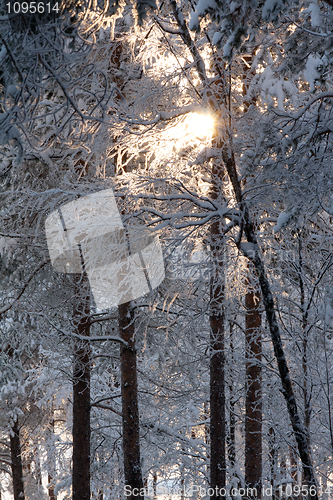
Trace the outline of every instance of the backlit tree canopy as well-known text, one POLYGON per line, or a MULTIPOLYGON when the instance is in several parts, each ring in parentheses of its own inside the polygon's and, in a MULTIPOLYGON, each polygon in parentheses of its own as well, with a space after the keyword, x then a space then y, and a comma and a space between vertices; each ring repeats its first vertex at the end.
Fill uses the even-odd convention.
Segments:
POLYGON ((1 491, 13 489, 14 500, 24 497, 74 500, 136 498, 154 498, 173 489, 179 499, 200 491, 213 498, 261 498, 269 487, 272 499, 298 496, 321 497, 333 483, 332 350, 333 304, 332 289, 332 108, 333 14, 331 2, 294 0, 196 1, 178 0, 124 2, 67 2, 51 18, 10 14, 4 1, 0 13, 0 171, 1 185, 0 270, 1 385, 1 491), (135 280, 127 269, 134 251, 135 280))

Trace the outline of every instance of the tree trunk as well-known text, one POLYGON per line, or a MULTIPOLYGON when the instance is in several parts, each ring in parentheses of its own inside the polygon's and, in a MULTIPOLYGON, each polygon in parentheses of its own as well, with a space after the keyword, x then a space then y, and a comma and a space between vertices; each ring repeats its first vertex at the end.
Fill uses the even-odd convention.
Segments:
POLYGON ((219 495, 218 491, 225 487, 226 475, 225 440, 226 429, 225 422, 225 367, 224 344, 224 282, 220 267, 218 260, 221 255, 220 249, 221 239, 221 235, 218 221, 212 224, 211 229, 211 248, 215 270, 210 282, 210 486, 214 491, 214 495, 212 498, 219 499, 224 497, 219 495))
MULTIPOLYGON (((289 368, 285 355, 279 328, 273 296, 271 291, 264 264, 259 253, 259 248, 252 221, 249 214, 248 208, 243 198, 236 167, 236 164, 233 152, 227 149, 226 144, 221 144, 221 150, 226 169, 234 190, 236 200, 242 213, 242 223, 244 232, 247 242, 252 244, 253 249, 246 252, 246 256, 253 262, 258 276, 264 304, 275 356, 277 363, 282 387, 282 391, 285 398, 289 416, 291 422, 303 468, 305 480, 309 487, 313 486, 317 486, 310 452, 307 441, 307 433, 305 428, 300 419, 295 396, 291 381, 289 368)), ((312 498, 318 500, 318 496, 316 492, 312 498)))
POLYGON ((272 500, 278 500, 279 496, 279 491, 276 487, 277 467, 277 456, 276 437, 275 430, 271 426, 268 431, 268 453, 270 468, 270 483, 272 490, 272 500))
POLYGON ((298 485, 298 473, 297 456, 292 446, 289 446, 290 469, 290 474, 293 480, 294 484, 294 485, 298 485))
POLYGON ((10 435, 11 463, 13 484, 13 488, 14 500, 25 500, 23 477, 23 471, 21 454, 21 450, 19 430, 18 420, 16 420, 12 428, 12 432, 10 435))
MULTIPOLYGON (((310 433, 311 411, 311 394, 308 388, 309 384, 308 377, 309 379, 308 366, 308 355, 307 351, 308 347, 308 313, 305 302, 305 290, 303 278, 303 259, 302 236, 301 231, 298 229, 298 252, 299 254, 298 267, 300 291, 300 297, 302 316, 301 325, 302 323, 302 358, 303 380, 303 395, 304 417, 304 422, 306 433, 307 445, 310 450, 310 433)), ((306 483, 306 479, 303 470, 303 483, 306 483)))
MULTIPOLYGON (((73 471, 72 478, 73 500, 90 500, 91 495, 90 490, 90 436, 91 432, 90 427, 90 349, 89 342, 81 340, 75 340, 74 345, 73 388, 73 471)), ((75 276, 75 303, 73 316, 75 331, 78 335, 89 337, 90 331, 90 288, 87 276, 84 272, 81 276, 75 276)))
POLYGON ((156 500, 157 498, 157 472, 154 472, 153 477, 153 500, 156 500))
POLYGON ((228 442, 227 440, 228 448, 228 457, 231 469, 234 469, 236 462, 236 424, 235 405, 236 403, 234 391, 233 373, 234 351, 234 346, 233 329, 234 325, 230 322, 230 353, 229 357, 230 361, 230 367, 231 367, 229 375, 229 425, 228 442))
MULTIPOLYGON (((51 500, 57 500, 57 496, 54 493, 54 487, 52 475, 55 473, 56 466, 52 459, 51 454, 52 456, 52 448, 50 453, 49 451, 49 455, 48 457, 49 461, 48 465, 52 472, 48 472, 48 484, 52 485, 48 488, 48 492, 49 498, 51 500), (52 467, 51 465, 52 462, 52 467)), ((55 424, 54 417, 54 410, 52 410, 53 412, 53 417, 50 423, 49 427, 49 431, 52 436, 54 435, 54 428, 55 424)))
POLYGON ((122 339, 127 342, 126 346, 122 344, 120 349, 121 369, 122 420, 123 422, 123 444, 124 466, 125 484, 130 490, 131 494, 127 496, 127 500, 137 500, 138 494, 133 494, 134 488, 143 489, 143 483, 140 459, 139 417, 138 402, 137 367, 136 362, 134 317, 133 310, 129 302, 118 306, 119 322, 119 332, 122 339))
POLYGON ((246 364, 246 407, 245 430, 245 479, 246 485, 249 489, 253 489, 253 495, 247 495, 251 498, 261 498, 262 478, 262 374, 261 365, 262 349, 261 326, 261 314, 259 310, 261 302, 259 291, 253 286, 252 282, 255 277, 253 271, 253 267, 249 262, 248 267, 248 281, 247 279, 248 290, 245 297, 245 306, 246 310, 245 321, 245 342, 246 364))
MULTIPOLYGON (((54 492, 54 486, 52 485, 48 490, 49 499, 52 500, 57 500, 57 498, 54 492)), ((52 481, 52 478, 50 474, 48 474, 48 483, 49 485, 52 481)))

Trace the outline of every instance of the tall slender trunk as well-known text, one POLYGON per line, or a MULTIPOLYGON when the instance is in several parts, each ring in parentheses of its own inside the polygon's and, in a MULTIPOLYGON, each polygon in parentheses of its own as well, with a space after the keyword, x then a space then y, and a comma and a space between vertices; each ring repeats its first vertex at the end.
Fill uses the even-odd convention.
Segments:
POLYGON ((214 499, 224 498, 217 491, 225 487, 226 477, 226 467, 225 446, 226 434, 225 411, 225 365, 224 342, 225 333, 224 330, 224 280, 221 274, 221 264, 218 262, 221 255, 220 247, 221 243, 221 234, 218 220, 211 225, 211 249, 213 257, 214 272, 210 282, 210 486, 214 491, 214 499))
POLYGON ((11 466, 12 470, 13 488, 14 500, 25 500, 23 477, 23 471, 21 453, 21 449, 19 427, 17 418, 12 428, 12 431, 10 435, 10 441, 11 459, 12 464, 11 466))
POLYGON ((122 406, 123 436, 123 445, 124 465, 125 485, 129 487, 130 493, 127 497, 130 500, 137 500, 138 496, 133 493, 134 488, 143 489, 143 483, 140 459, 139 417, 138 402, 137 368, 135 344, 135 330, 133 309, 130 302, 118 306, 119 322, 119 330, 120 336, 128 345, 121 345, 120 349, 121 367, 121 384, 122 406))
POLYGON ((286 457, 285 452, 281 450, 280 455, 280 461, 279 465, 280 473, 279 481, 280 485, 279 486, 280 494, 281 498, 282 498, 286 497, 287 477, 289 475, 287 469, 286 457))
POLYGON ((156 500, 157 498, 157 472, 154 472, 153 477, 153 500, 156 500))
MULTIPOLYGON (((252 250, 244 252, 254 264, 259 280, 261 291, 275 356, 277 362, 282 388, 282 392, 284 396, 303 467, 305 481, 310 486, 316 486, 316 481, 309 446, 308 446, 306 429, 301 421, 291 380, 289 368, 285 355, 276 314, 276 310, 274 300, 266 273, 265 267, 260 255, 259 250, 258 242, 255 234, 254 225, 250 217, 248 208, 244 200, 238 176, 235 158, 232 150, 228 149, 227 144, 221 144, 221 151, 225 166, 235 194, 235 198, 242 213, 242 225, 247 242, 252 244, 252 250)), ((313 500, 318 500, 318 495, 316 491, 313 496, 313 500)))
POLYGON ((298 471, 297 456, 293 447, 289 445, 290 470, 290 474, 293 480, 295 485, 299 484, 298 483, 298 471))
POLYGON ((205 478, 208 484, 210 480, 210 410, 208 401, 205 401, 203 404, 204 417, 205 421, 204 428, 204 442, 206 446, 206 457, 205 478))
MULTIPOLYGON (((11 430, 10 437, 10 442, 11 464, 12 474, 13 488, 14 500, 24 500, 25 498, 23 476, 23 469, 21 452, 21 448, 19 426, 18 420, 17 418, 11 430)), ((8 346, 6 350, 7 355, 12 359, 14 354, 14 349, 12 346, 8 346)))
MULTIPOLYGON (((305 290, 303 278, 303 259, 302 236, 300 229, 298 232, 298 267, 300 291, 300 297, 302 316, 301 322, 302 328, 302 360, 303 382, 302 392, 303 392, 304 419, 304 423, 308 448, 310 449, 310 433, 311 411, 311 395, 308 386, 309 386, 308 379, 309 376, 308 371, 308 314, 305 303, 306 298, 305 295, 305 290)), ((303 471, 303 483, 306 483, 306 479, 303 471)))
MULTIPOLYGON (((48 490, 49 499, 52 500, 57 500, 57 497, 54 492, 54 486, 52 485, 48 490)), ((52 480, 52 477, 49 473, 48 475, 48 484, 51 484, 52 480)))
POLYGON ((277 467, 277 460, 278 458, 276 442, 276 436, 274 428, 270 427, 268 431, 268 453, 270 468, 270 483, 272 490, 272 500, 277 500, 279 497, 279 491, 276 487, 277 467))
MULTIPOLYGON (((49 451, 49 455, 48 458, 50 462, 48 464, 51 471, 48 472, 48 484, 51 485, 48 489, 48 493, 49 497, 50 500, 57 500, 57 497, 54 492, 54 488, 53 479, 52 475, 54 474, 56 468, 51 456, 52 452, 51 450, 51 454, 49 451)), ((54 428, 55 424, 54 417, 54 410, 52 410, 53 414, 53 418, 51 420, 49 427, 49 431, 52 436, 54 435, 54 428)))
POLYGON ((253 271, 253 267, 249 262, 248 267, 248 277, 247 282, 248 290, 245 297, 245 306, 246 310, 245 321, 245 342, 246 364, 246 407, 245 430, 245 481, 248 488, 255 489, 254 494, 248 497, 261 498, 262 478, 262 375, 261 362, 262 352, 261 319, 260 307, 261 301, 260 294, 256 287, 252 282, 257 280, 253 271))
MULTIPOLYGON (((74 345, 73 380, 73 469, 72 478, 73 500, 90 500, 91 495, 90 490, 90 436, 91 432, 90 425, 90 349, 89 342, 82 340, 75 340, 74 345)), ((74 276, 75 286, 75 302, 73 314, 73 320, 75 333, 88 338, 90 334, 90 286, 87 276, 84 272, 81 276, 74 276)))
POLYGON ((236 399, 235 401, 233 374, 234 352, 234 344, 233 329, 234 325, 230 321, 230 356, 229 354, 230 366, 231 368, 229 372, 229 421, 228 444, 228 457, 231 469, 235 468, 236 458, 236 420, 235 409, 236 399))

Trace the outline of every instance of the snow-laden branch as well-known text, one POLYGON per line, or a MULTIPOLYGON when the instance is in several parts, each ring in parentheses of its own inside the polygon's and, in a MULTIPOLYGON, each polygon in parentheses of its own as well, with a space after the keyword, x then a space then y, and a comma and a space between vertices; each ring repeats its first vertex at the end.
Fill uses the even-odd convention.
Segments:
POLYGON ((191 105, 186 105, 168 112, 161 112, 151 120, 147 120, 136 117, 131 119, 129 116, 121 116, 121 119, 125 122, 131 125, 140 125, 149 126, 159 124, 157 123, 168 121, 173 119, 187 114, 192 112, 196 112, 198 113, 206 111, 204 107, 197 104, 189 104, 191 105))
POLYGON ((164 201, 179 200, 190 201, 196 205, 203 209, 212 210, 220 210, 224 208, 220 205, 214 200, 201 196, 189 193, 190 194, 183 194, 185 193, 180 194, 160 195, 148 194, 140 193, 137 198, 144 199, 151 199, 159 201, 164 201))
POLYGON ((180 35, 181 33, 181 31, 176 29, 170 28, 172 27, 167 26, 160 21, 156 15, 154 15, 152 16, 154 20, 164 32, 175 35, 180 35))
POLYGON ((105 403, 94 403, 90 405, 92 406, 90 407, 95 407, 109 410, 121 417, 122 417, 122 412, 119 411, 113 408, 112 406, 104 404, 105 403))
POLYGON ((322 92, 317 95, 308 101, 298 112, 293 114, 285 113, 280 112, 274 109, 274 113, 278 116, 292 119, 293 120, 297 120, 316 102, 323 99, 328 98, 332 98, 333 96, 333 92, 331 89, 330 91, 322 92))
POLYGON ((199 226, 206 224, 214 218, 225 218, 237 223, 239 222, 239 215, 233 215, 232 213, 233 209, 223 209, 207 212, 200 213, 192 212, 187 212, 181 211, 167 214, 152 207, 146 206, 142 206, 139 213, 149 213, 156 216, 156 220, 151 221, 148 225, 154 225, 157 230, 170 224, 177 229, 185 228, 189 226, 199 226), (175 221, 180 219, 195 219, 193 220, 188 220, 183 223, 178 223, 175 221), (156 225, 159 221, 163 221, 162 226, 160 222, 157 227, 156 225))
POLYGON ((89 337, 82 335, 76 334, 73 332, 68 332, 67 335, 68 336, 74 337, 80 340, 92 342, 99 341, 112 341, 119 342, 125 345, 126 346, 128 345, 126 341, 125 341, 119 337, 115 336, 89 336, 89 337))
POLYGON ((170 3, 178 26, 180 31, 180 35, 185 44, 191 52, 201 83, 206 87, 208 83, 208 78, 206 72, 206 66, 204 61, 196 45, 193 41, 187 25, 183 15, 178 8, 176 0, 171 0, 170 3))
POLYGON ((94 406, 105 401, 107 401, 113 399, 120 398, 121 396, 121 392, 115 395, 112 395, 106 396, 97 400, 92 402, 91 405, 92 406, 94 406))
POLYGON ((102 336, 86 336, 78 334, 71 332, 65 331, 60 328, 47 318, 43 313, 39 313, 33 312, 32 314, 39 316, 46 320, 48 324, 54 328, 57 331, 66 337, 71 338, 76 338, 83 341, 87 342, 104 341, 112 341, 119 342, 127 346, 127 342, 121 338, 117 336, 108 336, 110 335, 102 336))
POLYGON ((114 320, 118 318, 117 317, 116 315, 108 315, 100 317, 93 317, 96 315, 92 315, 90 318, 90 324, 96 323, 97 322, 101 322, 110 320, 114 320))
POLYGON ((320 33, 309 30, 303 27, 297 23, 288 16, 287 15, 287 19, 298 28, 303 31, 309 34, 317 36, 324 38, 327 38, 332 36, 332 33, 328 33, 324 34, 325 33, 320 33))

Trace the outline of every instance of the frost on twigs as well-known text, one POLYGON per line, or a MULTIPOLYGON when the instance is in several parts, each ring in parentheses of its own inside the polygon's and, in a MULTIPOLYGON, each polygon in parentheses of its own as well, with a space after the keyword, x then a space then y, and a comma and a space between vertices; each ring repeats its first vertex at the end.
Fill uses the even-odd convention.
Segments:
POLYGON ((57 211, 50 214, 45 223, 49 252, 53 267, 56 271, 66 273, 87 273, 96 304, 99 309, 106 309, 135 299, 148 293, 162 282, 164 278, 164 268, 162 250, 157 236, 153 234, 145 227, 139 227, 127 229, 123 225, 112 189, 101 191, 66 204, 57 211))

